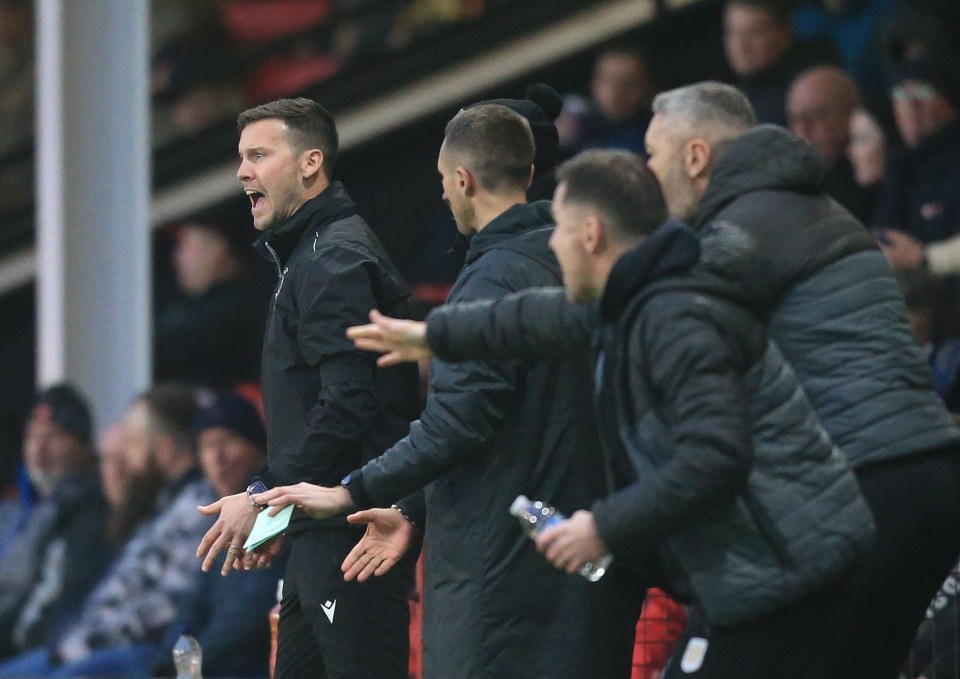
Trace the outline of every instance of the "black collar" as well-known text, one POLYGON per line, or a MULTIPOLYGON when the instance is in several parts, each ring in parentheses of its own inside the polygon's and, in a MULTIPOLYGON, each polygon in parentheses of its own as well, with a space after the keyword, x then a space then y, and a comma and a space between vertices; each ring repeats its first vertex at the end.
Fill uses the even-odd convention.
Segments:
POLYGON ((678 220, 668 220, 637 246, 623 254, 614 264, 600 300, 600 309, 603 320, 608 322, 617 319, 627 306, 642 289, 656 281, 689 270, 699 259, 700 249, 698 237, 687 225, 678 220))

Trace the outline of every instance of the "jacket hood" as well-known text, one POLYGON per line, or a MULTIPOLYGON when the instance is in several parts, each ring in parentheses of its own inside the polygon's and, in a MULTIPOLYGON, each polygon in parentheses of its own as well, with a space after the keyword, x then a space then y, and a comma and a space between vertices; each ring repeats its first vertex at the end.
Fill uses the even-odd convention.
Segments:
POLYGON ((503 242, 525 232, 531 232, 553 226, 553 221, 550 201, 543 200, 528 204, 519 204, 512 206, 488 224, 471 238, 465 264, 469 265, 489 250, 503 245, 503 242))
POLYGON ((635 248, 622 255, 614 265, 600 300, 600 311, 604 320, 611 320, 618 317, 639 292, 649 285, 661 279, 688 271, 700 258, 700 248, 698 236, 683 221, 672 219, 666 222, 635 248))
POLYGON ((708 188, 700 204, 700 209, 693 223, 694 228, 698 228, 711 219, 720 209, 739 196, 749 192, 765 190, 787 190, 803 192, 815 192, 823 190, 828 176, 828 169, 822 156, 810 145, 783 128, 775 125, 759 125, 733 142, 724 150, 711 174, 708 188))
POLYGON ((333 181, 322 193, 304 203, 299 210, 284 222, 264 232, 254 243, 254 247, 268 259, 272 259, 267 250, 267 244, 275 250, 282 261, 285 261, 306 232, 346 217, 355 212, 355 205, 343 186, 339 181, 333 181))

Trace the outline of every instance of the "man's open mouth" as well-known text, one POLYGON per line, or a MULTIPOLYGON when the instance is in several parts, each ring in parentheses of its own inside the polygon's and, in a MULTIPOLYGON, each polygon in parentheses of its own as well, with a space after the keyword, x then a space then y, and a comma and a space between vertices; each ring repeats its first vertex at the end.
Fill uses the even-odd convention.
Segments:
POLYGON ((252 209, 255 210, 263 206, 265 199, 265 195, 258 191, 254 190, 247 190, 246 194, 250 200, 252 209))

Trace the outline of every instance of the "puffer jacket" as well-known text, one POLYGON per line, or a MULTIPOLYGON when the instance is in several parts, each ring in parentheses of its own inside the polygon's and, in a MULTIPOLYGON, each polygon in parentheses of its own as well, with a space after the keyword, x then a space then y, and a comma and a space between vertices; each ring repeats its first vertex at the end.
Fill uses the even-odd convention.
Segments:
POLYGON ((960 432, 934 390, 927 357, 912 335, 898 281, 870 234, 853 216, 823 192, 826 171, 815 149, 780 127, 758 126, 730 145, 718 159, 694 224, 701 238, 703 267, 738 289, 729 292, 743 297, 769 325, 769 331, 799 378, 825 429, 854 466, 916 454, 960 443, 960 432))
POLYGON ((636 481, 592 506, 598 530, 614 554, 630 557, 645 547, 656 549, 671 592, 696 602, 709 622, 722 626, 746 622, 789 604, 831 580, 868 547, 873 537, 873 520, 846 461, 822 429, 795 376, 754 315, 710 272, 697 268, 698 239, 687 227, 668 224, 615 264, 598 311, 567 302, 562 290, 525 292, 494 302, 439 308, 428 319, 428 341, 438 356, 453 360, 472 356, 541 355, 557 357, 593 348, 596 359, 596 410, 608 452, 625 451, 636 481))
MULTIPOLYGON (((407 437, 350 476, 347 486, 358 506, 385 506, 426 485, 424 677, 475 679, 509 677, 514 679, 614 677, 619 638, 629 639, 636 617, 627 622, 626 635, 615 629, 620 598, 613 575, 596 583, 552 569, 507 511, 518 494, 546 501, 568 514, 585 507, 606 492, 603 458, 590 403, 591 365, 586 354, 564 362, 512 360, 452 363, 433 361, 426 407, 407 437)), ((471 238, 465 266, 450 293, 449 302, 499 298, 522 289, 560 284, 559 266, 548 246, 552 223, 549 202, 512 206, 471 238)), ((626 660, 631 646, 627 642, 622 654, 626 660)))

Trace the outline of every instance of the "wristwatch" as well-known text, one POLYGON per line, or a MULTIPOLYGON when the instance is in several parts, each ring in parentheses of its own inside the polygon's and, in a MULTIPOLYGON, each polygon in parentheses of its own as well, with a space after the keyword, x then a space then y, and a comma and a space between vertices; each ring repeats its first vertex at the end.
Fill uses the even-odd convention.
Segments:
POLYGON ((256 480, 247 487, 246 492, 246 496, 251 506, 258 511, 265 509, 269 505, 256 503, 253 499, 253 495, 259 494, 267 491, 268 490, 262 480, 256 480))

